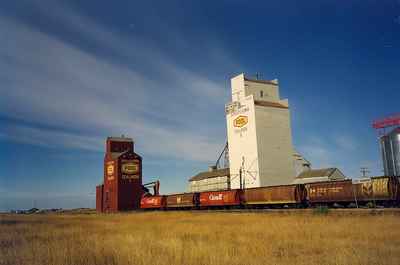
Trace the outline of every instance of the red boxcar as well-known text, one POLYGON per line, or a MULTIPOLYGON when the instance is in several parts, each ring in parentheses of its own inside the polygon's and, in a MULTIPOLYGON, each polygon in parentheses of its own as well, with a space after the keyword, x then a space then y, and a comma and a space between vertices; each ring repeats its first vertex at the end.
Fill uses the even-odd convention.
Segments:
POLYGON ((230 190, 228 191, 221 191, 201 192, 200 195, 200 206, 204 207, 215 206, 229 206, 240 205, 240 191, 238 190, 230 190))
POLYGON ((141 198, 140 204, 140 208, 143 209, 163 209, 165 208, 166 200, 164 195, 158 195, 154 196, 146 196, 141 198))

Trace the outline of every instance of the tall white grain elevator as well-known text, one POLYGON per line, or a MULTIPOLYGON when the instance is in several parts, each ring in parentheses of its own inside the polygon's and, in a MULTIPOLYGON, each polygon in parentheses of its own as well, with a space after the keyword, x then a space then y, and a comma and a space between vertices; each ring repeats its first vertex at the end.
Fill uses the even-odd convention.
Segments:
POLYGON ((291 183, 295 177, 295 173, 293 161, 293 150, 291 130, 289 105, 287 99, 280 99, 278 80, 257 80, 246 78, 243 73, 231 79, 232 98, 232 102, 228 103, 225 108, 227 125, 227 131, 229 150, 229 159, 231 183, 231 189, 240 188, 240 181, 239 172, 242 172, 242 181, 246 188, 286 184, 291 183))

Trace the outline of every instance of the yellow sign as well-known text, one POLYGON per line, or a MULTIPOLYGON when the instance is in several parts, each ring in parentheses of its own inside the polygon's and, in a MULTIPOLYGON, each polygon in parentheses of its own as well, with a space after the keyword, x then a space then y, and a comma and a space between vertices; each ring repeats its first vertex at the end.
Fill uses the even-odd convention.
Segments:
POLYGON ((107 170, 107 175, 113 175, 114 173, 114 161, 108 161, 107 164, 106 168, 107 170))
POLYGON ((239 116, 238 117, 234 119, 233 123, 234 127, 236 127, 240 128, 244 126, 248 123, 248 117, 246 116, 241 115, 239 116))
POLYGON ((109 180, 113 180, 114 178, 114 161, 107 161, 106 165, 106 169, 107 179, 109 180))
POLYGON ((122 164, 122 172, 126 174, 137 174, 139 170, 139 165, 131 162, 132 163, 128 163, 122 164))
POLYGON ((108 165, 107 168, 107 173, 108 175, 112 175, 114 172, 114 166, 112 165, 108 165))

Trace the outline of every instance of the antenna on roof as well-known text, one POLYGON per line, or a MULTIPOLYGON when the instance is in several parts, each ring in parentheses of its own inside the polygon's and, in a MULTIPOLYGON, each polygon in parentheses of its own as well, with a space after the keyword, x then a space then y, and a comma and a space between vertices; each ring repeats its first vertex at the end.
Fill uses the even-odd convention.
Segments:
POLYGON ((256 76, 256 80, 260 80, 261 78, 261 74, 257 72, 256 71, 256 75, 254 76, 256 76))

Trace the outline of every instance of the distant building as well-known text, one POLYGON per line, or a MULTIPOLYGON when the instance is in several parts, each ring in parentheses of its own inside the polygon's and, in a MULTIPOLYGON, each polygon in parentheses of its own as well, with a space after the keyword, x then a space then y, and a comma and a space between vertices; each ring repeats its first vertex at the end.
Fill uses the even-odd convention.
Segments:
POLYGON ((295 176, 299 176, 302 172, 306 171, 311 170, 311 163, 307 160, 299 153, 295 150, 294 149, 293 156, 293 160, 294 166, 295 176))
POLYGON ((303 184, 317 182, 332 181, 339 180, 343 180, 346 178, 344 174, 337 168, 326 168, 322 169, 313 169, 307 170, 303 172, 299 175, 296 178, 292 183, 295 184, 303 184))
POLYGON ((189 192, 213 191, 220 190, 226 190, 231 188, 230 179, 229 168, 219 169, 214 168, 216 167, 210 167, 208 171, 202 172, 196 175, 189 179, 189 192))

